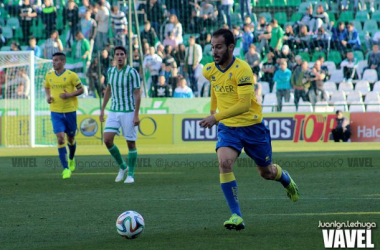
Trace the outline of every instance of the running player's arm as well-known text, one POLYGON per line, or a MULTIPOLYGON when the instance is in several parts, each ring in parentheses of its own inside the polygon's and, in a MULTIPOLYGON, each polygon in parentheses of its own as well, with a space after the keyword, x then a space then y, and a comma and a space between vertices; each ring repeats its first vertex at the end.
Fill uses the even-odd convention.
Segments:
POLYGON ((51 93, 49 81, 47 79, 48 74, 46 74, 43 85, 45 89, 46 97, 48 103, 50 104, 55 100, 51 97, 51 93))
POLYGON ((133 120, 135 126, 138 126, 140 122, 139 117, 139 112, 141 100, 141 92, 140 87, 141 89, 140 82, 140 78, 138 72, 134 69, 133 68, 131 73, 132 75, 133 88, 133 92, 135 103, 134 119, 133 120))

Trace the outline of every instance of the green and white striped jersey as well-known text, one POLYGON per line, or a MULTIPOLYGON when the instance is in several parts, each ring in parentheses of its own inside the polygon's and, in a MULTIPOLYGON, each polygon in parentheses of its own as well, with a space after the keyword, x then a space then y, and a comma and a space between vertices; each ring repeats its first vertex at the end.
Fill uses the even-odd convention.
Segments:
POLYGON ((118 112, 133 112, 135 109, 135 102, 134 98, 133 91, 140 88, 140 78, 138 73, 135 69, 130 67, 131 66, 126 65, 123 69, 119 70, 115 67, 110 68, 107 73, 107 84, 109 84, 111 89, 111 111, 118 112))

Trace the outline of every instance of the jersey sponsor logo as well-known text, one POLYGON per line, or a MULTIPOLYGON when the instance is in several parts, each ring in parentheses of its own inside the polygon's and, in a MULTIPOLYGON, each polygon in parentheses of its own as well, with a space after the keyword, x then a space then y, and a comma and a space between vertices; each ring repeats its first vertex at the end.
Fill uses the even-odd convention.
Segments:
POLYGON ((67 86, 67 84, 62 84, 64 85, 60 84, 53 84, 52 87, 52 89, 65 89, 67 86))
POLYGON ((236 68, 239 68, 239 65, 236 65, 236 68))
POLYGON ((216 81, 216 77, 215 76, 211 76, 211 80, 214 81, 216 81))
POLYGON ((245 83, 251 81, 251 77, 249 76, 245 76, 239 79, 239 83, 245 83))
POLYGON ((221 86, 218 85, 214 86, 214 91, 217 93, 229 93, 234 92, 234 87, 231 85, 225 86, 221 86))

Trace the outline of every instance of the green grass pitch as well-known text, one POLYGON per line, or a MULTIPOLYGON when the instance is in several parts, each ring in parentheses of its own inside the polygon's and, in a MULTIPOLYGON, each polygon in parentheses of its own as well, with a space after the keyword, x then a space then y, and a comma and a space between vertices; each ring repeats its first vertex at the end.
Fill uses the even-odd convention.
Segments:
MULTIPOLYGON (((108 166, 112 159, 108 156, 77 156, 77 169, 69 180, 61 180, 61 169, 47 166, 49 162, 59 161, 57 156, 38 156, 22 163, 18 158, 2 157, 0 168, 0 249, 7 249, 227 249, 324 249, 322 231, 318 226, 319 222, 345 221, 380 222, 380 151, 367 150, 346 152, 310 152, 274 153, 273 158, 287 169, 299 186, 300 200, 294 204, 288 199, 281 184, 262 179, 246 155, 242 155, 234 169, 239 187, 240 203, 247 229, 239 232, 225 230, 222 224, 231 215, 219 185, 219 175, 216 163, 216 154, 189 154, 141 155, 135 178, 136 182, 131 185, 113 182, 118 168, 108 166), (138 239, 126 240, 116 233, 115 222, 119 214, 127 210, 136 210, 145 217, 146 227, 144 232, 138 239), (359 161, 364 159, 368 161, 364 164, 359 161), (104 166, 94 166, 100 162, 104 166)), ((372 242, 380 248, 380 226, 372 232, 372 242)))

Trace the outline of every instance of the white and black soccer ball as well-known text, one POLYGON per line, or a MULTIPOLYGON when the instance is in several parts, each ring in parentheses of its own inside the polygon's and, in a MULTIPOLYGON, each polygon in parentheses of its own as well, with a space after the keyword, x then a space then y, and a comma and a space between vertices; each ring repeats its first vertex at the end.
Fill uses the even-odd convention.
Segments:
POLYGON ((144 231, 145 225, 144 219, 138 212, 134 211, 125 211, 117 218, 116 225, 117 231, 119 235, 128 239, 133 239, 137 237, 144 231))

